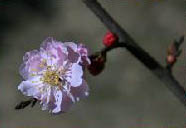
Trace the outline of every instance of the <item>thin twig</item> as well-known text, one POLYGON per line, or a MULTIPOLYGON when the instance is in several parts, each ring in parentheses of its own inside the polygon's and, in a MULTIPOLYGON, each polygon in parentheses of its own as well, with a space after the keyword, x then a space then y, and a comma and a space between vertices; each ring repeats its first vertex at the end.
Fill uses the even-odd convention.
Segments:
POLYGON ((125 47, 125 43, 123 42, 115 42, 115 44, 114 44, 110 47, 104 47, 101 51, 102 54, 105 54, 110 51, 117 48, 121 48, 125 47))
POLYGON ((184 36, 181 36, 179 40, 177 41, 178 40, 174 40, 174 42, 170 44, 170 46, 168 48, 167 52, 167 56, 166 60, 167 64, 166 66, 167 70, 171 71, 169 72, 172 73, 172 70, 174 65, 177 61, 178 58, 182 52, 182 49, 180 49, 181 45, 184 41, 184 36))
POLYGON ((93 13, 100 19, 111 32, 115 33, 119 37, 119 41, 124 42, 125 44, 126 49, 133 55, 149 69, 157 78, 163 82, 178 99, 186 106, 186 101, 185 90, 167 69, 161 65, 143 49, 139 46, 129 34, 115 21, 102 7, 97 1, 98 0, 82 0, 93 13))
POLYGON ((90 57, 98 54, 106 55, 107 53, 108 52, 114 49, 119 48, 124 48, 125 47, 125 43, 123 42, 115 42, 112 46, 108 47, 106 47, 102 48, 99 52, 94 53, 88 57, 90 57))
POLYGON ((184 41, 184 36, 181 36, 179 40, 177 42, 175 39, 174 43, 176 48, 176 57, 179 57, 182 51, 180 48, 181 44, 182 45, 184 41))

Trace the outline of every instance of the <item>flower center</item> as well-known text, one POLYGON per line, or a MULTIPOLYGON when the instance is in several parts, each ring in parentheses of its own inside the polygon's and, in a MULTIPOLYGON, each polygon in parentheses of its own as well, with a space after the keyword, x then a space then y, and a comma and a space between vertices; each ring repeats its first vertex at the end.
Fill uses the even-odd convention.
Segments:
POLYGON ((54 70, 46 69, 48 70, 44 73, 42 81, 45 83, 47 83, 53 86, 59 86, 61 81, 59 75, 57 71, 52 71, 54 70))

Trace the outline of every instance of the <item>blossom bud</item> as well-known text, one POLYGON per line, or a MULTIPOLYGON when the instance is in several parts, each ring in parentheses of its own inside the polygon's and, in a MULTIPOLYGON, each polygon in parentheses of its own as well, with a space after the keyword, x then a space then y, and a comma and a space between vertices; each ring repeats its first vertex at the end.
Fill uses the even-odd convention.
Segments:
POLYGON ((106 59, 106 55, 94 55, 90 57, 91 64, 88 66, 88 69, 91 74, 95 76, 101 73, 103 70, 105 66, 106 59))
POLYGON ((176 62, 176 57, 173 55, 168 55, 166 59, 167 63, 167 64, 172 65, 176 62))
POLYGON ((103 44, 107 47, 109 47, 115 43, 118 39, 117 35, 116 35, 111 32, 107 32, 103 39, 103 44))

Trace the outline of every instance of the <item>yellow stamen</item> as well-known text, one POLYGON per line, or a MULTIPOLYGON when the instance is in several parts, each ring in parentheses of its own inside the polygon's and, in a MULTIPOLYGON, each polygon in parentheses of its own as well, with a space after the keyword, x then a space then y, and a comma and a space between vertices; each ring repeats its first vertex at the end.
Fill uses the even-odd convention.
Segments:
POLYGON ((41 80, 44 82, 49 84, 53 86, 57 86, 60 85, 60 78, 58 73, 56 72, 58 71, 54 71, 50 70, 51 68, 52 67, 48 67, 46 72, 44 74, 43 78, 41 80))
POLYGON ((34 72, 37 72, 38 70, 34 68, 30 69, 34 72))

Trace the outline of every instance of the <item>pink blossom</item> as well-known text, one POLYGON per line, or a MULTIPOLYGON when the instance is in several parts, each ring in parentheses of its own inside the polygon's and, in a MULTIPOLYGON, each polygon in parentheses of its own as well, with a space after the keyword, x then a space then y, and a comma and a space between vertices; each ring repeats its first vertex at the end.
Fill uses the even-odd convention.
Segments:
POLYGON ((88 96, 88 92, 89 90, 86 82, 84 79, 84 74, 83 74, 85 66, 89 65, 90 61, 88 57, 88 53, 87 49, 84 45, 80 44, 76 44, 72 42, 65 42, 63 43, 55 40, 49 37, 42 44, 39 50, 34 50, 26 53, 23 59, 23 63, 20 67, 20 73, 24 79, 20 84, 18 88, 24 95, 32 97, 37 99, 40 103, 43 110, 47 110, 52 113, 66 112, 72 105, 73 103, 77 102, 81 98, 88 96))

